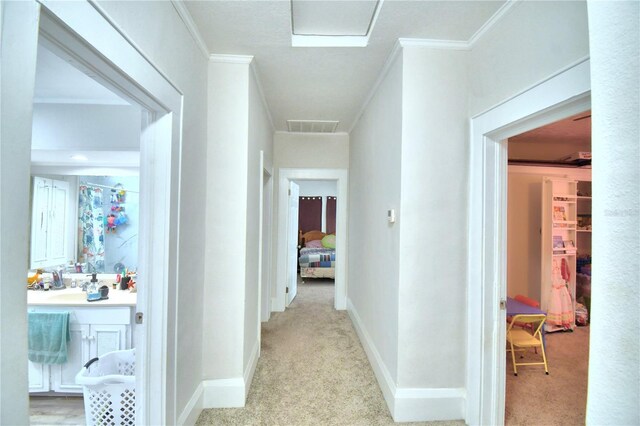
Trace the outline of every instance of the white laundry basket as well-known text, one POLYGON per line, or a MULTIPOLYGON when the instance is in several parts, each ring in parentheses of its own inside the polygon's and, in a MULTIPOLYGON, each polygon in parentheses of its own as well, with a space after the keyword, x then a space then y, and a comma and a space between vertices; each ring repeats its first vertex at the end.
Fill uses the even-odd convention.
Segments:
POLYGON ((110 352, 89 361, 76 376, 76 384, 83 385, 83 390, 86 422, 87 426, 100 425, 107 425, 111 426, 122 425, 135 425, 135 349, 110 352))

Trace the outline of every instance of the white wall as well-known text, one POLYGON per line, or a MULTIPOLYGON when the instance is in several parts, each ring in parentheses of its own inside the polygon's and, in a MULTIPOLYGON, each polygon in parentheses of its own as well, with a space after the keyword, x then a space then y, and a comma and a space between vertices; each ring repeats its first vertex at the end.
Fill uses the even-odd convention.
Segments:
POLYGON ((0 22, 2 58, 0 65, 1 80, 0 103, 3 107, 0 112, 0 270, 0 424, 29 424, 28 411, 29 405, 27 379, 27 339, 26 292, 24 286, 10 284, 24 282, 24 272, 28 266, 27 232, 29 223, 29 188, 29 167, 32 114, 38 32, 37 22, 38 4, 34 2, 0 2, 0 22))
POLYGON ((276 132, 274 138, 274 168, 327 168, 346 169, 349 165, 349 135, 345 133, 327 134, 313 134, 280 132, 276 132))
POLYGON ((141 117, 141 110, 139 106, 107 105, 43 104, 34 104, 32 143, 32 149, 54 150, 58 149, 63 150, 75 149, 82 150, 123 151, 140 149, 141 117))
POLYGON ((245 377, 251 377, 248 371, 254 368, 257 361, 259 320, 258 315, 258 305, 260 301, 260 291, 258 284, 260 272, 259 268, 260 240, 260 203, 261 185, 264 169, 271 170, 273 163, 273 131, 267 107, 263 100, 262 95, 255 74, 250 72, 248 84, 249 108, 248 115, 249 133, 248 170, 247 185, 246 244, 247 250, 245 264, 245 321, 243 369, 245 377), (263 151, 263 168, 260 164, 260 151, 263 151))
POLYGON ((324 197, 337 195, 337 186, 335 181, 309 181, 301 180, 296 182, 298 183, 300 188, 300 196, 319 196, 324 197))
POLYGON ((351 133, 349 175, 349 196, 348 309, 358 331, 386 400, 393 415, 393 401, 398 368, 399 264, 399 251, 400 231, 404 225, 400 197, 401 173, 403 81, 402 52, 394 58, 386 75, 351 133), (387 209, 395 208, 398 220, 393 226, 387 222, 387 209))
POLYGON ((399 327, 398 386, 404 388, 462 388, 464 384, 465 364, 464 349, 466 338, 464 324, 466 317, 466 254, 462 248, 466 247, 467 171, 467 77, 467 52, 420 48, 405 48, 403 78, 403 115, 400 262, 399 327))
POLYGON ((640 271, 640 145, 640 133, 638 117, 640 117, 640 27, 640 3, 633 1, 612 3, 589 1, 593 119, 592 138, 594 160, 593 171, 593 268, 591 340, 589 357, 590 361, 586 424, 640 424, 640 340, 637 335, 640 325, 638 276, 640 271))
POLYGON ((242 377, 243 371, 245 300, 247 240, 248 167, 249 65, 209 62, 208 141, 206 191, 206 213, 208 220, 205 229, 205 259, 209 259, 205 269, 206 284, 203 303, 206 307, 202 327, 204 343, 203 360, 204 379, 225 379, 242 377))
POLYGON ((476 115, 545 79, 571 64, 589 55, 588 32, 586 5, 585 1, 520 1, 510 8, 506 15, 487 31, 477 42, 470 53, 469 74, 470 81, 469 104, 470 117, 476 115))
POLYGON ((507 237, 507 294, 511 297, 520 294, 541 301, 541 227, 542 191, 543 178, 547 176, 564 177, 579 180, 591 180, 591 169, 561 168, 526 166, 509 166, 508 176, 507 237))
MULTIPOLYGON (((170 332, 177 337, 167 342, 168 348, 169 364, 176 367, 168 372, 167 397, 170 406, 168 410, 178 417, 183 411, 202 379, 202 341, 203 309, 202 300, 205 277, 203 273, 206 259, 203 255, 206 242, 202 237, 207 222, 203 205, 206 195, 203 180, 207 174, 206 162, 207 154, 207 59, 198 48, 171 2, 122 2, 100 1, 99 3, 118 25, 150 59, 176 86, 184 96, 182 131, 179 207, 180 213, 178 258, 179 282, 175 283, 177 287, 177 303, 175 317, 168 319, 170 332), (172 402, 175 398, 175 410, 172 402)), ((172 194, 172 198, 177 201, 177 194, 172 194)), ((166 421, 173 422, 171 415, 166 421)))

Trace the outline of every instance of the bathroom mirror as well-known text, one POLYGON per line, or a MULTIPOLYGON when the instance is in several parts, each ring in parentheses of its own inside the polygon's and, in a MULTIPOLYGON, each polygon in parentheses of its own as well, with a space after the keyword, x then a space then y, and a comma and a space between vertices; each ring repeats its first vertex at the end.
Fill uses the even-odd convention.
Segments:
POLYGON ((83 272, 122 273, 124 269, 133 270, 137 268, 138 243, 139 183, 139 178, 135 176, 79 176, 77 192, 78 213, 77 262, 81 264, 83 272))
POLYGON ((30 269, 43 268, 48 269, 71 263, 76 266, 78 272, 121 273, 123 269, 136 270, 138 258, 139 177, 134 175, 122 176, 103 176, 39 174, 32 177, 32 207, 30 263, 30 269))

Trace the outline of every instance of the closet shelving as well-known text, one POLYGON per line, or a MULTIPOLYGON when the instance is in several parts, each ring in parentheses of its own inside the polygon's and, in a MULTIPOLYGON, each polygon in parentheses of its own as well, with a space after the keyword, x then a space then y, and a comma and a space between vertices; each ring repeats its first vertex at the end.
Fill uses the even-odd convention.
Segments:
MULTIPOLYGON (((563 263, 567 264, 569 277, 567 281, 567 288, 571 297, 573 311, 575 311, 576 285, 576 261, 579 249, 578 234, 578 218, 579 204, 582 203, 577 194, 577 181, 569 179, 544 177, 543 181, 542 196, 541 261, 541 310, 548 311, 551 302, 554 268, 563 263)), ((575 327, 575 320, 570 327, 575 327)))

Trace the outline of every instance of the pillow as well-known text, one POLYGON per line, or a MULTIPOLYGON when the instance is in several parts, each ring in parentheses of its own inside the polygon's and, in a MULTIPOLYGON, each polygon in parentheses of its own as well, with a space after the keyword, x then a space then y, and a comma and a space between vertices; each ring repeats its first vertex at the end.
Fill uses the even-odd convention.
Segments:
POLYGON ((327 248, 335 248, 336 244, 336 236, 332 234, 328 235, 326 235, 322 240, 322 245, 327 248))
POLYGON ((323 248, 322 241, 320 240, 313 240, 311 241, 305 242, 305 247, 310 248, 323 248))

